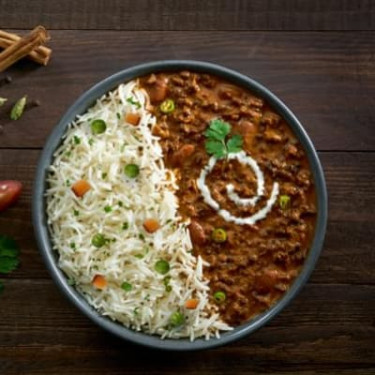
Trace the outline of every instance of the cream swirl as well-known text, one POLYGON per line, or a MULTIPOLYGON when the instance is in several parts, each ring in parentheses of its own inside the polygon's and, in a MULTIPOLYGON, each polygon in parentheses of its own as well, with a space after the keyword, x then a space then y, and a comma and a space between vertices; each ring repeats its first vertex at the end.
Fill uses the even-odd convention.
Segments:
MULTIPOLYGON (((227 221, 233 222, 240 225, 253 225, 258 221, 265 218, 272 208, 277 199, 279 192, 279 184, 274 181, 270 197, 267 201, 265 206, 251 216, 242 218, 233 215, 228 211, 221 208, 219 204, 212 196, 209 188, 206 183, 206 177, 213 169, 216 164, 217 160, 215 157, 211 157, 207 165, 203 168, 197 181, 197 185, 201 192, 204 200, 208 205, 217 211, 219 215, 223 217, 227 221)), ((254 197, 248 198, 242 198, 235 192, 233 184, 229 184, 225 187, 229 198, 235 203, 240 206, 255 206, 260 197, 264 195, 265 185, 264 175, 257 162, 243 151, 236 153, 230 153, 227 158, 231 160, 235 159, 251 168, 256 176, 257 182, 257 193, 254 197)))

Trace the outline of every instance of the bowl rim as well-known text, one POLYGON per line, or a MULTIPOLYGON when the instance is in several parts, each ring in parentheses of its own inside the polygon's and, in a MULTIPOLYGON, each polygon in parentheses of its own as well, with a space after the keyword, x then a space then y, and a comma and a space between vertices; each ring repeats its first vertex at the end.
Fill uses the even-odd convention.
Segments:
POLYGON ((79 310, 100 327, 123 339, 149 347, 154 348, 177 351, 188 351, 212 348, 232 342, 250 334, 267 323, 286 307, 305 285, 315 266, 322 249, 327 225, 327 191, 322 166, 311 140, 299 121, 289 108, 274 94, 261 84, 249 77, 220 65, 206 62, 191 60, 162 60, 133 66, 118 72, 102 80, 83 93, 64 114, 49 136, 39 159, 35 176, 32 200, 32 220, 38 247, 46 266, 54 281, 62 292, 79 310), (265 99, 274 110, 284 118, 301 143, 307 155, 314 181, 316 192, 318 209, 314 236, 306 259, 301 271, 287 292, 268 310, 229 332, 222 333, 220 338, 213 338, 206 340, 201 338, 194 341, 187 339, 162 339, 158 336, 154 336, 132 330, 98 313, 72 286, 68 285, 67 278, 57 265, 55 252, 52 248, 45 209, 46 172, 53 159, 53 154, 60 143, 68 125, 78 114, 82 114, 100 97, 116 87, 121 83, 154 72, 188 70, 216 75, 247 89, 265 99))

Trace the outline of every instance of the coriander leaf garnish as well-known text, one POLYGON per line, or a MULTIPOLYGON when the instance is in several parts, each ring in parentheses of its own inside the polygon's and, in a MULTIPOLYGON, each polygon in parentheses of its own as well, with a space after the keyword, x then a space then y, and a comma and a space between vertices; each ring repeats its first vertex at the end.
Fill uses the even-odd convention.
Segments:
POLYGON ((138 108, 136 109, 140 109, 141 107, 141 105, 139 101, 136 101, 132 98, 134 97, 129 97, 125 100, 130 104, 134 105, 138 108))
POLYGON ((19 248, 15 241, 11 238, 6 236, 0 235, 0 273, 6 274, 16 269, 19 264, 19 260, 18 258, 19 252, 19 248))
POLYGON ((2 97, 0 97, 0 107, 5 104, 5 102, 9 99, 2 97))
POLYGON ((4 257, 0 257, 0 273, 4 273, 7 274, 11 272, 17 268, 19 264, 19 260, 16 258, 4 257))
POLYGON ((236 153, 241 151, 243 143, 243 139, 241 135, 235 134, 228 140, 227 145, 228 153, 236 153))
POLYGON ((210 121, 210 124, 208 129, 207 129, 205 133, 206 137, 218 140, 219 141, 224 141, 226 136, 230 133, 231 128, 230 124, 220 119, 214 119, 210 121))
POLYGON ((214 119, 210 121, 209 128, 205 131, 205 135, 207 138, 205 145, 206 150, 208 154, 212 155, 218 159, 220 159, 228 156, 229 153, 236 153, 240 151, 242 147, 243 141, 242 136, 237 134, 232 136, 228 138, 231 128, 230 124, 220 119, 214 119))
POLYGON ((214 139, 208 139, 205 144, 205 147, 208 154, 214 155, 217 159, 221 159, 227 155, 227 152, 225 144, 223 141, 219 141, 214 139))

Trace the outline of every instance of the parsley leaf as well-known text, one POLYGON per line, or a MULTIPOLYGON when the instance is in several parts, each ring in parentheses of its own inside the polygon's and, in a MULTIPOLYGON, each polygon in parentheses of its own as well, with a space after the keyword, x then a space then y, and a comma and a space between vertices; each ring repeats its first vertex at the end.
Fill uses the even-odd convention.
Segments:
POLYGON ((232 136, 228 139, 231 129, 231 125, 221 119, 214 119, 210 121, 209 128, 205 131, 205 135, 207 138, 205 145, 205 148, 208 154, 212 155, 218 159, 220 159, 228 156, 228 153, 236 153, 240 151, 242 147, 243 141, 242 136, 237 134, 232 136))
POLYGON ((206 141, 205 145, 206 151, 210 154, 214 155, 215 157, 219 159, 225 157, 227 153, 226 147, 224 142, 213 139, 210 139, 206 141))
POLYGON ((17 258, 5 257, 0 257, 0 273, 4 273, 6 274, 11 272, 16 269, 19 264, 19 260, 17 258))
POLYGON ((230 133, 231 128, 230 124, 220 119, 214 119, 210 121, 210 125, 208 129, 206 130, 205 135, 209 138, 211 138, 220 141, 224 141, 225 137, 230 133))
POLYGON ((18 246, 15 241, 11 238, 6 236, 0 235, 0 273, 6 274, 16 269, 19 263, 18 254, 19 256, 19 250, 18 246))
POLYGON ((235 134, 229 139, 227 143, 227 147, 228 153, 236 153, 241 151, 243 143, 243 140, 241 135, 235 134))
POLYGON ((0 257, 6 256, 7 257, 17 257, 19 253, 19 248, 16 242, 12 238, 2 235, 0 235, 0 257))

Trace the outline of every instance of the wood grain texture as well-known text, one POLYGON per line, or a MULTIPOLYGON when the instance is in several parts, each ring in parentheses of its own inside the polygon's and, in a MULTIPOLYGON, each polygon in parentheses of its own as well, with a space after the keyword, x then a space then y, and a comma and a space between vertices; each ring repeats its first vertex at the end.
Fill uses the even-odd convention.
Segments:
POLYGON ((42 68, 29 61, 21 61, 7 72, 13 77, 13 83, 0 88, 1 95, 9 98, 8 104, 0 109, 0 123, 4 128, 0 138, 0 147, 42 147, 48 134, 66 110, 85 90, 106 77, 122 69, 147 61, 166 59, 193 59, 214 62, 239 71, 261 82, 281 98, 295 113, 310 135, 318 150, 375 150, 375 66, 373 48, 375 44, 375 34, 367 32, 307 33, 211 32, 124 32, 102 31, 53 31, 52 38, 53 57, 49 66, 42 68), (26 94, 31 99, 38 99, 43 103, 40 107, 29 109, 21 119, 15 122, 9 120, 9 110, 14 101, 26 94))
POLYGON ((208 0, 204 1, 194 0, 185 1, 181 0, 108 0, 104 1, 96 0, 75 1, 71 0, 60 1, 42 0, 0 0, 0 24, 2 28, 31 28, 38 24, 42 24, 50 29, 88 29, 133 30, 373 30, 375 22, 375 4, 373 0, 266 0, 208 0))
POLYGON ((49 280, 32 281, 18 280, 10 283, 8 292, 2 296, 2 314, 4 318, 0 322, 0 370, 3 375, 22 368, 26 374, 57 374, 68 368, 71 374, 120 374, 126 367, 126 374, 176 374, 179 368, 186 374, 244 374, 248 374, 252 371, 263 374, 276 373, 282 365, 284 371, 302 372, 310 368, 319 369, 361 368, 368 374, 375 370, 375 352, 373 347, 375 304, 372 298, 375 292, 375 286, 335 285, 308 285, 292 304, 268 325, 249 337, 223 348, 198 353, 168 353, 144 349, 122 341, 109 335, 95 326, 64 299, 49 280), (14 361, 15 353, 20 360, 14 361))
MULTIPOLYGON (((329 199, 329 222, 324 249, 317 267, 313 274, 311 282, 316 283, 339 283, 368 284, 375 285, 375 254, 372 250, 375 246, 375 213, 373 209, 375 205, 375 153, 348 153, 324 152, 319 155, 321 159, 326 176, 329 199)), ((30 279, 49 278, 36 247, 31 220, 31 191, 36 165, 40 152, 39 150, 0 150, 0 180, 12 178, 22 181, 25 188, 20 200, 16 206, 0 214, 0 231, 16 238, 21 246, 23 266, 16 272, 12 274, 12 278, 30 279)))

